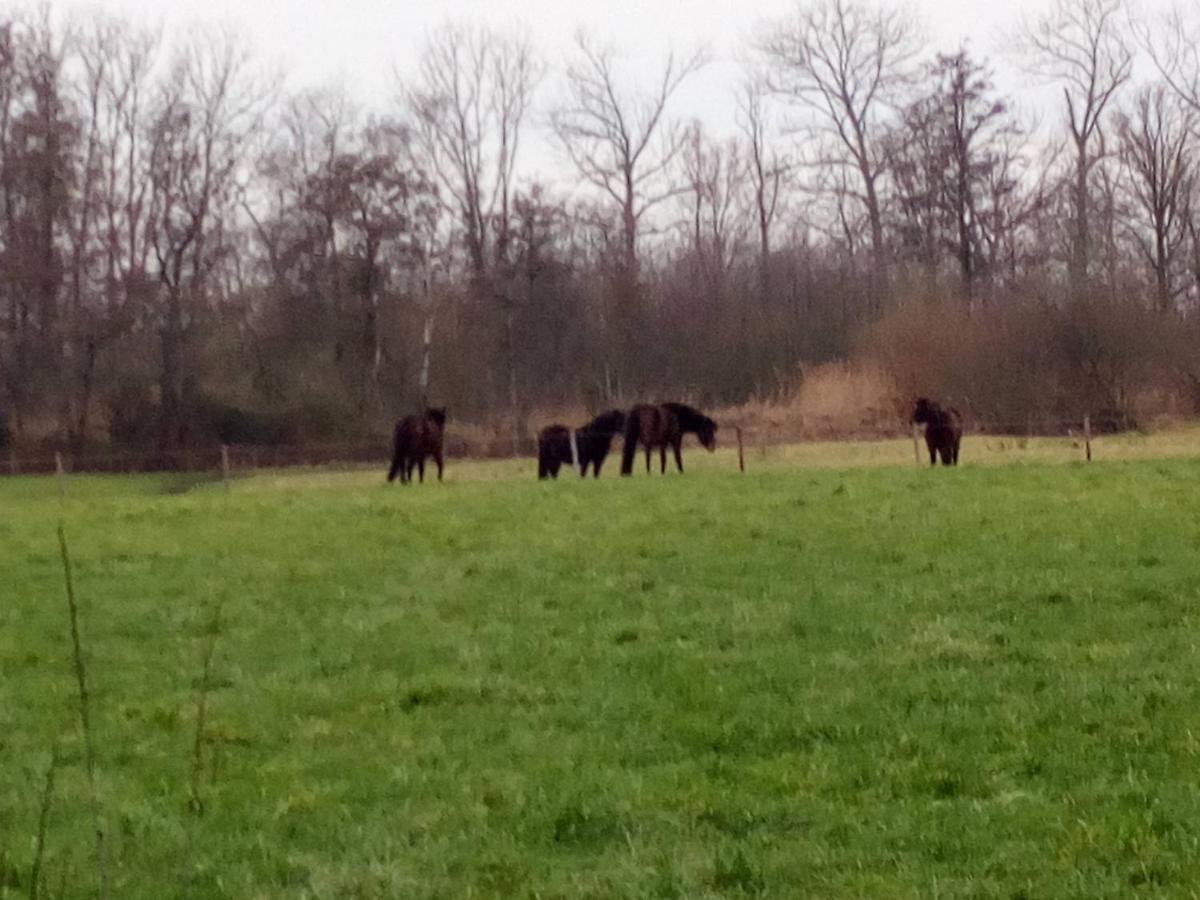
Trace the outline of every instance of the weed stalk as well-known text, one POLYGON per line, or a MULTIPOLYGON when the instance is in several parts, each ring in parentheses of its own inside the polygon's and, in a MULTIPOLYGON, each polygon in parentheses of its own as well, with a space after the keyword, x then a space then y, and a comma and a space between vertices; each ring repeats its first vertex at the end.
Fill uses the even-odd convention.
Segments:
POLYGON ((30 900, 38 900, 39 894, 50 811, 52 806, 56 771, 59 763, 57 747, 52 754, 50 762, 46 772, 40 805, 34 857, 30 877, 30 900))
POLYGON ((71 562, 63 524, 58 525, 58 537, 65 580, 75 672, 78 690, 81 727, 83 732, 85 753, 85 765, 89 786, 91 810, 96 841, 96 851, 99 874, 99 895, 102 900, 108 900, 107 858, 96 773, 96 756, 90 711, 90 699, 84 655, 78 620, 78 610, 73 583, 71 562))

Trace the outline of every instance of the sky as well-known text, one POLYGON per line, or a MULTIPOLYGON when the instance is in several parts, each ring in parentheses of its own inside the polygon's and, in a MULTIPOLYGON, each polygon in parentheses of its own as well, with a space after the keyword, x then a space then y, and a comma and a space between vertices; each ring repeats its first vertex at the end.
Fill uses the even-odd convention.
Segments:
MULTIPOLYGON (((53 4, 57 9, 100 7, 129 14, 135 21, 163 23, 169 33, 198 20, 228 21, 247 31, 261 59, 279 62, 293 88, 340 80, 365 109, 382 109, 394 94, 394 72, 412 67, 427 32, 446 20, 528 26, 535 46, 551 66, 541 97, 550 101, 557 91, 555 72, 571 49, 574 32, 581 27, 617 47, 631 83, 651 84, 670 48, 685 52, 703 43, 711 48, 716 60, 682 87, 671 108, 676 116, 701 118, 714 134, 729 134, 735 125, 733 93, 740 80, 739 53, 760 20, 780 16, 794 7, 795 0, 442 0, 203 0, 105 0, 87 3, 70 0, 53 4)), ((914 0, 906 6, 923 19, 930 52, 954 50, 963 43, 995 66, 998 84, 1024 108, 1035 109, 1046 95, 1018 71, 1007 54, 1007 39, 1024 17, 1048 6, 1047 0, 914 0)), ((534 132, 527 146, 537 169, 556 164, 542 134, 534 132)), ((1140 0, 1144 10, 1164 9, 1168 0, 1140 0)))

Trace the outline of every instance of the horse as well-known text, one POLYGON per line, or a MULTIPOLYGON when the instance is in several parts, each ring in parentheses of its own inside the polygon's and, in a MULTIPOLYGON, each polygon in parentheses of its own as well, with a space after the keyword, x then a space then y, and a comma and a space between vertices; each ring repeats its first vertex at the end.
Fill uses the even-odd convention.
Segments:
POLYGON ((944 408, 937 403, 923 397, 917 399, 911 422, 925 425, 925 440, 930 456, 930 465, 936 465, 939 453, 943 465, 957 465, 962 435, 962 416, 955 408, 944 408))
POLYGON ((604 461, 611 447, 612 440, 624 428, 625 414, 619 410, 611 410, 598 416, 580 428, 573 430, 561 424, 549 425, 538 434, 538 479, 556 478, 562 465, 579 465, 581 476, 586 477, 589 465, 593 468, 594 477, 598 478, 604 461))
POLYGON ((683 472, 681 452, 682 437, 688 433, 694 433, 709 452, 715 450, 717 423, 696 409, 681 403, 668 402, 657 405, 637 405, 630 410, 626 417, 621 475, 632 475, 634 454, 639 443, 645 448, 647 474, 650 470, 651 451, 655 448, 660 449, 661 471, 665 475, 667 463, 667 447, 672 447, 678 471, 683 472))
POLYGON ((425 458, 431 456, 437 467, 439 482, 443 476, 443 444, 446 416, 444 408, 428 408, 422 413, 403 417, 397 421, 394 430, 393 457, 387 480, 391 483, 398 475, 403 485, 411 482, 414 468, 418 471, 421 483, 424 476, 425 458))

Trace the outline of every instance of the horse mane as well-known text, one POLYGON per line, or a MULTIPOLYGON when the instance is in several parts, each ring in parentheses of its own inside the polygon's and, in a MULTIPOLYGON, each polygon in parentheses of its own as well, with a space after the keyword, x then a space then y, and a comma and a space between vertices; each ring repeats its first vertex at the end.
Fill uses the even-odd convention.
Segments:
POLYGON ((685 404, 676 402, 665 402, 660 405, 671 411, 676 417, 684 430, 695 431, 702 429, 716 429, 715 421, 698 410, 685 404))
POLYGON ((916 401, 912 418, 913 422, 923 423, 936 427, 947 427, 961 421, 962 417, 958 410, 952 407, 943 406, 938 402, 925 397, 919 397, 916 401))
POLYGON ((622 432, 625 426, 625 414, 622 410, 613 409, 598 415, 578 430, 594 433, 605 433, 616 434, 622 432))
POLYGON ((440 427, 444 428, 446 420, 446 407, 439 408, 427 408, 425 412, 425 417, 434 422, 440 427))

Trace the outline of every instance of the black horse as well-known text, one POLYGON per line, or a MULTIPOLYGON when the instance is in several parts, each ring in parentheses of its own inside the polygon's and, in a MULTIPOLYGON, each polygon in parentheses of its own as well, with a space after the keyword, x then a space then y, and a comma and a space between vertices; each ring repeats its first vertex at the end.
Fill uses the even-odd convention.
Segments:
POLYGON ((598 416, 582 427, 574 430, 559 424, 548 426, 538 434, 538 479, 556 478, 562 465, 579 466, 581 476, 586 476, 590 464, 596 479, 611 447, 612 440, 624 428, 625 416, 621 410, 611 410, 598 416))
POLYGON ((962 417, 956 409, 944 408, 937 403, 926 398, 918 398, 911 419, 913 424, 925 424, 925 439, 930 456, 930 465, 936 465, 939 454, 943 465, 957 465, 962 435, 962 417))
POLYGON ((446 416, 446 408, 428 408, 422 413, 401 418, 396 423, 394 433, 393 459, 387 478, 390 483, 399 475, 402 484, 411 483, 414 467, 419 472, 419 479, 423 482, 426 457, 432 457, 437 467, 439 482, 443 475, 443 446, 446 416))
POLYGON ((639 442, 645 450, 647 472, 649 473, 652 449, 660 450, 661 472, 665 474, 667 462, 667 448, 672 447, 678 471, 683 472, 681 451, 682 437, 688 433, 694 433, 705 448, 711 452, 715 450, 717 423, 696 409, 681 403, 668 402, 657 405, 638 405, 632 408, 626 417, 621 475, 632 475, 634 456, 639 442))

